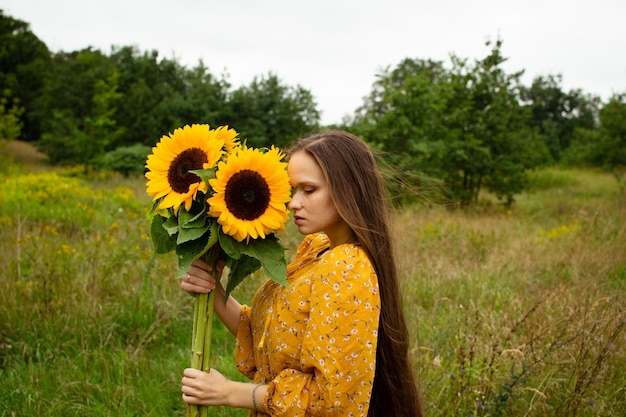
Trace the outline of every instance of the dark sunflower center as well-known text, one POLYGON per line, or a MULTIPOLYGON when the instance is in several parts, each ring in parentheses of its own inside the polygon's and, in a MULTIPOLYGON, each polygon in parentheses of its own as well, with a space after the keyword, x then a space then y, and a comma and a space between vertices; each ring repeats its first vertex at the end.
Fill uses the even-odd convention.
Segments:
POLYGON ((187 193, 191 184, 197 183, 201 181, 201 178, 188 171, 203 169, 204 164, 209 161, 208 160, 206 153, 198 148, 189 148, 177 155, 171 163, 168 172, 168 181, 173 191, 180 193, 187 193))
POLYGON ((251 170, 242 170, 231 177, 226 185, 225 194, 225 200, 228 210, 237 218, 241 220, 253 220, 259 218, 266 210, 270 202, 270 189, 265 179, 258 172, 251 170))

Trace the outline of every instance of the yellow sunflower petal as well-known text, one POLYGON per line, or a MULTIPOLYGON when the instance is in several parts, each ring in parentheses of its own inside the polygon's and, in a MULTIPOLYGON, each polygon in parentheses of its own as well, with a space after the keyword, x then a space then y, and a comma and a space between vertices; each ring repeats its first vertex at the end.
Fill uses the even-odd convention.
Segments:
POLYGON ((224 150, 229 154, 233 152, 240 145, 239 140, 237 137, 238 133, 234 129, 230 128, 226 125, 227 126, 220 126, 217 128, 215 130, 217 137, 218 138, 224 141, 224 150))
POLYGON ((255 239, 284 229, 288 218, 288 212, 286 205, 290 199, 290 187, 286 167, 287 163, 281 161, 284 154, 274 147, 264 153, 257 149, 243 146, 230 155, 225 162, 219 162, 215 179, 208 180, 214 193, 209 199, 209 214, 216 217, 224 232, 240 242, 251 238, 255 239))

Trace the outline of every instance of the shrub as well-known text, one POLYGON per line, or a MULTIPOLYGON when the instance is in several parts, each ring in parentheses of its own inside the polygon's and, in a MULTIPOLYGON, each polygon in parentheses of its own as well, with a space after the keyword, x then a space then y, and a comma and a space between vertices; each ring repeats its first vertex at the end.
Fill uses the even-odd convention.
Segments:
POLYGON ((145 171, 145 165, 147 157, 151 151, 151 147, 141 144, 134 144, 136 145, 120 147, 112 151, 107 153, 100 159, 99 164, 100 168, 112 170, 120 173, 127 177, 131 175, 142 175, 145 171))

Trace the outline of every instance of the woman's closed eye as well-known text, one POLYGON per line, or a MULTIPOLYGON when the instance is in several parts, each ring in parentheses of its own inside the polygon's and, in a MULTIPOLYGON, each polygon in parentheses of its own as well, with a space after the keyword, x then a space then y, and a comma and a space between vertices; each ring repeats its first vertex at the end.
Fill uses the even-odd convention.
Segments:
POLYGON ((301 192, 305 194, 311 194, 317 190, 315 189, 317 188, 308 186, 306 187, 296 187, 291 189, 291 197, 292 197, 299 192, 301 192))

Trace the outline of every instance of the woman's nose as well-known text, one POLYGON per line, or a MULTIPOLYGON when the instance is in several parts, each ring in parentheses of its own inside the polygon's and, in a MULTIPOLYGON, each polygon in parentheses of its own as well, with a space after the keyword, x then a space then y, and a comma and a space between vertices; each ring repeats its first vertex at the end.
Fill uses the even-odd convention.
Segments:
POLYGON ((293 210, 301 208, 302 206, 299 199, 294 195, 288 204, 288 208, 291 210, 293 210))

